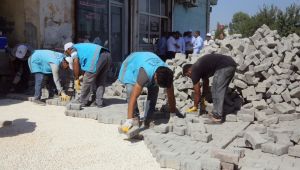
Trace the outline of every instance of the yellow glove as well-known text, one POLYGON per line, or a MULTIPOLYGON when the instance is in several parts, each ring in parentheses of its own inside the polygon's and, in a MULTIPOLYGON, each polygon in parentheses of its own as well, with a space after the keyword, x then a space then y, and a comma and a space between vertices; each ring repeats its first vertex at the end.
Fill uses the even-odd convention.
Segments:
POLYGON ((80 80, 78 79, 79 80, 75 80, 74 83, 74 87, 77 92, 81 89, 80 80))
POLYGON ((127 119, 123 125, 121 125, 120 130, 121 128, 121 132, 126 134, 132 127, 133 125, 133 120, 131 119, 127 119))
POLYGON ((194 106, 190 108, 186 111, 190 113, 191 112, 197 112, 198 108, 194 106))
POLYGON ((63 92, 61 92, 60 100, 63 101, 70 101, 70 96, 67 95, 63 92))

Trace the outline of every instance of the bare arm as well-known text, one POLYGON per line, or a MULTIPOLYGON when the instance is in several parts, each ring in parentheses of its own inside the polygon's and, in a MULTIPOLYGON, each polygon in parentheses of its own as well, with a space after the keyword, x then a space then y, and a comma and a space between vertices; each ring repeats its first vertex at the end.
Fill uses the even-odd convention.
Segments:
POLYGON ((201 91, 201 86, 199 81, 197 84, 195 84, 193 88, 194 88, 194 93, 195 91, 194 98, 194 107, 198 108, 198 105, 200 101, 201 91))
POLYGON ((141 93, 143 88, 142 86, 137 83, 136 83, 132 90, 130 97, 130 100, 128 106, 128 119, 129 119, 133 118, 134 108, 136 107, 136 103, 137 99, 141 93))
POLYGON ((74 79, 77 80, 79 79, 80 73, 80 66, 79 59, 78 58, 74 58, 73 61, 73 65, 74 75, 74 79))
POLYGON ((176 103, 174 93, 174 89, 173 84, 171 87, 167 89, 168 102, 169 106, 169 110, 171 113, 175 113, 176 109, 176 103))

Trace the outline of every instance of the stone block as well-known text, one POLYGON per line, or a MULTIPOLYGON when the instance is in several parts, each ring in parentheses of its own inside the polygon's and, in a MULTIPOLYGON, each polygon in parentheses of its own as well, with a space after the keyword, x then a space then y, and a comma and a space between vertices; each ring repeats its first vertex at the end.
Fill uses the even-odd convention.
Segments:
POLYGON ((242 114, 238 113, 237 115, 238 119, 244 122, 253 122, 255 117, 253 116, 255 115, 246 114, 242 114))
POLYGON ((256 118, 258 122, 262 122, 267 119, 266 113, 262 111, 255 111, 255 118, 256 118))
POLYGON ((200 170, 202 169, 201 162, 198 160, 190 159, 186 159, 182 161, 180 170, 200 170))
POLYGON ((290 91, 290 95, 295 98, 300 98, 300 87, 296 87, 298 88, 295 88, 290 91))
MULTIPOLYGON (((239 113, 237 114, 245 114, 253 116, 255 115, 255 109, 247 109, 243 108, 237 112, 239 113)), ((253 106, 251 102, 251 104, 249 103, 251 105, 248 105, 252 107, 253 106)))
POLYGON ((231 152, 227 150, 221 149, 213 149, 211 152, 211 156, 212 158, 216 158, 220 160, 222 162, 231 163, 237 165, 238 165, 239 161, 239 155, 231 152))
POLYGON ((295 81, 295 82, 289 85, 288 88, 290 90, 295 89, 295 88, 300 86, 300 83, 297 81, 295 81))
POLYGON ((244 136, 246 140, 246 143, 250 145, 250 147, 252 147, 254 149, 260 149, 262 144, 266 143, 268 141, 262 137, 258 132, 254 131, 248 131, 246 132, 245 132, 244 136))
POLYGON ((278 134, 274 134, 275 139, 275 143, 280 144, 291 146, 293 146, 293 144, 290 140, 290 136, 292 135, 281 133, 276 133, 278 134))
POLYGON ((227 116, 226 114, 226 121, 229 122, 237 122, 237 115, 232 114, 228 114, 227 116))
POLYGON ((173 126, 173 133, 174 133, 179 136, 184 136, 186 132, 187 129, 186 126, 173 126))
POLYGON ((235 86, 240 88, 243 89, 247 88, 247 84, 240 80, 236 79, 235 78, 234 82, 233 82, 235 86))
POLYGON ((293 104, 296 106, 300 106, 300 99, 298 98, 293 98, 291 99, 293 104))
POLYGON ((286 135, 291 136, 293 133, 293 131, 289 129, 283 128, 278 128, 276 125, 275 127, 271 127, 267 129, 267 133, 269 137, 277 138, 276 137, 276 135, 281 134, 288 134, 286 135))
POLYGON ((290 102, 291 101, 291 97, 290 93, 288 89, 286 89, 281 95, 284 101, 286 102, 290 102))
POLYGON ((265 100, 261 100, 259 101, 252 101, 253 107, 259 110, 267 109, 268 107, 267 102, 266 104, 265 100))
POLYGON ((298 131, 295 132, 291 135, 290 140, 296 144, 300 144, 300 132, 298 131))
POLYGON ((180 161, 178 157, 179 153, 164 151, 163 151, 159 153, 159 159, 160 167, 163 168, 168 168, 179 169, 180 167, 180 161))
POLYGON ((289 147, 290 146, 281 144, 273 143, 265 143, 264 145, 263 143, 261 147, 262 151, 263 152, 273 154, 279 156, 283 155, 288 153, 288 149, 289 147))
POLYGON ((283 86, 279 86, 276 90, 275 93, 279 95, 287 88, 283 86))
POLYGON ((279 103, 274 105, 273 110, 276 112, 274 113, 281 114, 289 114, 294 112, 295 110, 296 109, 287 103, 285 102, 283 103, 279 103))
POLYGON ((296 120, 296 115, 292 114, 281 114, 279 115, 279 119, 280 123, 282 121, 292 121, 296 120))
POLYGON ((271 98, 274 103, 279 103, 283 102, 283 100, 281 96, 282 95, 271 95, 271 98))
POLYGON ((260 133, 260 134, 264 134, 267 133, 267 127, 263 126, 265 125, 260 124, 256 124, 255 126, 254 124, 254 130, 260 133))
POLYGON ((288 155, 291 156, 300 158, 300 145, 295 145, 297 146, 289 147, 288 151, 288 155))
POLYGON ((73 103, 71 103, 71 102, 66 105, 67 110, 81 110, 82 108, 81 104, 73 103))
POLYGON ((265 120, 263 121, 263 125, 267 127, 268 127, 273 124, 278 124, 279 120, 278 116, 271 116, 269 117, 265 120))
POLYGON ((210 158, 206 156, 204 156, 200 158, 201 166, 202 166, 202 170, 220 170, 221 168, 221 164, 220 160, 219 160, 215 158, 210 158))
POLYGON ((234 170, 235 169, 235 165, 230 163, 222 162, 221 163, 221 169, 224 170, 234 170))
POLYGON ((212 141, 212 134, 210 133, 204 133, 196 132, 192 132, 191 135, 192 139, 198 141, 205 143, 210 143, 208 142, 212 141))
POLYGON ((169 129, 169 128, 168 124, 161 124, 159 125, 154 127, 153 130, 158 133, 168 133, 169 129))
POLYGON ((98 118, 98 113, 94 112, 88 112, 90 113, 86 113, 86 118, 97 120, 98 118))

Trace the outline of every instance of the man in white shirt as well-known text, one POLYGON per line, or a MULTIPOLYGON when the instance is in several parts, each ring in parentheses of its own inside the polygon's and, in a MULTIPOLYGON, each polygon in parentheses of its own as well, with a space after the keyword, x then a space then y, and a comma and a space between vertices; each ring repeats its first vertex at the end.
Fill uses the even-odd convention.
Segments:
POLYGON ((193 54, 199 54, 201 49, 203 48, 203 40, 201 36, 200 35, 200 31, 196 31, 195 34, 195 40, 193 46, 193 54))
POLYGON ((179 47, 175 38, 176 38, 176 36, 175 32, 171 32, 173 33, 170 33, 170 35, 167 41, 167 48, 168 50, 166 56, 167 54, 167 59, 171 59, 176 57, 175 56, 176 52, 179 47))
POLYGON ((207 33, 206 36, 206 40, 204 42, 204 46, 208 46, 213 44, 214 42, 215 41, 211 39, 211 33, 207 33))
POLYGON ((179 37, 177 40, 177 45, 178 43, 179 47, 176 52, 179 53, 185 54, 186 49, 185 45, 185 41, 184 38, 183 38, 181 33, 177 31, 176 33, 177 37, 179 37))

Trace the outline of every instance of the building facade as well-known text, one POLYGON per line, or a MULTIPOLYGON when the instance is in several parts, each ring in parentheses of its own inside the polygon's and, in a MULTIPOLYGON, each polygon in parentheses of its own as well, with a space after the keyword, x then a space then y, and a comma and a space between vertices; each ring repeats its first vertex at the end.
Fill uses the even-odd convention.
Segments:
POLYGON ((13 24, 13 29, 6 33, 11 46, 17 43, 25 42, 30 44, 35 48, 62 49, 64 43, 71 41, 78 42, 91 42, 99 44, 108 48, 111 50, 114 63, 119 63, 124 60, 125 56, 133 51, 155 51, 155 43, 163 32, 178 31, 184 32, 190 29, 195 30, 200 30, 204 35, 208 30, 209 25, 210 0, 199 0, 195 1, 189 0, 181 1, 183 0, 2 0, 2 4, 0 7, 0 16, 13 24))

